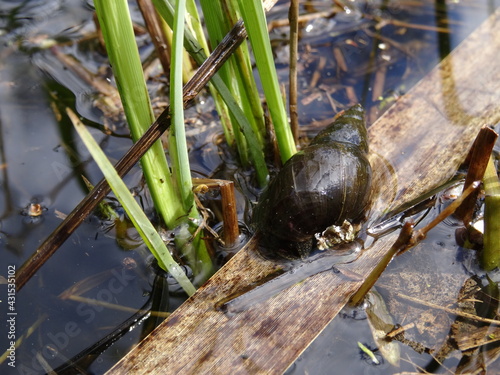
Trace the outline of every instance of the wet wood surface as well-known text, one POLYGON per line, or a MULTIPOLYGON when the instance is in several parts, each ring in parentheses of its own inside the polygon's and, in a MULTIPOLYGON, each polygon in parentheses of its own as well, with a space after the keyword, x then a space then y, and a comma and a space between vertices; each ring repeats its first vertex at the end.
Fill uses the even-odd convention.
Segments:
MULTIPOLYGON (((281 374, 288 368, 344 306, 394 242, 397 232, 377 241, 364 251, 355 262, 340 266, 341 273, 327 272, 317 274, 244 312, 229 316, 215 309, 216 303, 251 283, 264 277, 278 268, 277 264, 263 260, 255 254, 256 239, 252 240, 213 277, 142 342, 110 370, 108 374, 281 374)), ((379 217, 381 213, 411 201, 438 186, 453 176, 466 155, 480 127, 500 122, 500 31, 500 14, 498 10, 474 32, 447 58, 387 111, 369 130, 371 152, 375 175, 374 184, 380 187, 379 197, 371 214, 372 218, 379 217)))

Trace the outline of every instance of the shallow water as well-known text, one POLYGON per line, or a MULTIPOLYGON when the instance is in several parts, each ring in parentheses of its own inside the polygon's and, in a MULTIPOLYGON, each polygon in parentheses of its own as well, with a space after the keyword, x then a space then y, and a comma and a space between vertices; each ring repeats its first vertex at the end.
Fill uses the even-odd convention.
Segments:
MULTIPOLYGON (((328 374, 330 368, 340 368, 354 374, 384 374, 408 372, 418 372, 421 368, 433 373, 446 373, 457 366, 461 357, 460 351, 454 350, 452 354, 439 364, 434 359, 438 354, 440 348, 444 347, 456 315, 443 313, 439 308, 443 306, 451 306, 455 307, 460 291, 474 274, 484 278, 485 274, 477 265, 478 261, 475 251, 459 246, 455 238, 457 230, 463 226, 457 219, 448 218, 431 231, 426 239, 407 252, 394 258, 372 289, 380 294, 393 320, 392 324, 406 326, 405 339, 416 342, 400 342, 401 338, 395 341, 399 351, 400 361, 398 367, 391 364, 382 354, 375 340, 370 326, 375 320, 367 311, 370 305, 366 302, 361 306, 347 306, 339 314, 288 370, 286 374, 305 374, 309 373, 328 374), (379 363, 376 363, 358 347, 359 341, 372 350, 379 363), (422 345, 422 353, 417 352, 413 345, 417 342, 422 345), (426 314, 432 315, 435 321, 428 323, 426 314), (441 315, 446 316, 446 324, 437 318, 441 315), (438 306, 433 308, 424 304, 428 301, 438 306), (412 324, 422 322, 422 327, 414 328, 412 324), (414 297, 411 301, 404 296, 414 297)), ((417 216, 420 228, 433 219, 446 204, 438 202, 435 206, 421 212, 417 216)), ((500 276, 497 271, 489 276, 497 280, 500 276)), ((492 370, 499 367, 498 362, 488 368, 492 370)), ((379 314, 378 319, 387 319, 387 315, 379 314)))
MULTIPOLYGON (((71 1, 0 1, 0 268, 0 275, 6 276, 8 266, 19 267, 61 221, 61 215, 68 214, 87 193, 82 174, 95 184, 101 179, 101 174, 65 118, 58 117, 67 105, 83 116, 111 160, 117 161, 131 145, 121 116, 104 116, 95 104, 99 97, 94 88, 64 67, 46 43, 53 43, 58 50, 76 57, 89 71, 96 72, 107 63, 91 39, 77 44, 69 43, 93 32, 92 10, 88 2, 71 1), (25 215, 25 208, 31 203, 40 203, 44 210, 42 216, 34 218, 25 215)), ((340 109, 359 101, 368 109, 371 123, 381 114, 386 104, 403 94, 439 61, 441 55, 452 49, 498 6, 498 1, 481 1, 435 2, 350 2, 351 13, 329 18, 313 19, 304 24, 301 42, 299 69, 299 117, 311 135, 340 109), (374 21, 361 14, 405 21, 405 26, 390 25, 377 30, 374 21), (432 26, 444 26, 441 16, 449 16, 451 32, 438 35, 432 26), (347 70, 340 66, 334 57, 339 49, 345 54, 347 70), (381 68, 385 69, 383 91, 374 93, 379 84, 381 68), (429 31, 411 25, 429 25, 429 31)), ((60 294, 75 284, 92 276, 95 284, 84 296, 136 310, 149 305, 154 280, 146 250, 141 246, 134 251, 125 250, 124 244, 138 246, 137 236, 129 230, 131 238, 118 241, 116 229, 96 216, 90 216, 16 297, 16 339, 36 323, 36 328, 16 351, 16 369, 0 364, 1 374, 31 373, 36 374, 48 372, 39 364, 42 357, 51 369, 58 367, 111 332, 135 313, 86 304, 82 301, 60 299, 60 294), (135 263, 137 267, 129 270, 122 265, 123 261, 135 263)), ((362 310, 345 310, 292 367, 288 373, 301 374, 306 373, 327 374, 334 365, 338 372, 384 374, 415 369, 414 364, 406 362, 399 370, 385 363, 377 366, 368 360, 362 360, 357 341, 375 347, 362 310)), ((206 98, 189 112, 193 169, 198 176, 211 175, 217 167, 223 171, 216 174, 237 179, 239 213, 242 220, 249 200, 255 200, 254 189, 246 184, 248 172, 240 171, 229 153, 223 153, 216 143, 221 131, 212 114, 211 99, 206 98)), ((455 227, 445 224, 425 243, 429 249, 439 249, 439 259, 432 250, 427 256, 436 267, 457 268, 465 276, 474 271, 474 255, 458 246, 454 240, 455 227)), ((144 324, 128 333, 100 356, 90 356, 81 366, 91 373, 102 374, 125 354, 140 338, 144 324)), ((286 28, 273 28, 272 35, 280 77, 285 81, 287 73, 286 28)), ((147 211, 152 215, 149 194, 142 189, 140 169, 135 167, 125 178, 128 186, 134 187, 147 211)), ((431 361, 430 355, 416 356, 414 350, 401 344, 404 354, 423 367, 431 361)), ((269 21, 286 18, 286 7, 278 4, 269 16, 269 21)), ((332 1, 318 1, 311 4, 310 13, 331 9, 332 1)), ((406 254, 390 266, 396 269, 406 267, 415 260, 406 254)), ((186 296, 171 292, 168 310, 172 311, 186 296)), ((3 327, 0 331, 0 356, 10 344, 3 327)), ((139 37, 143 58, 151 52, 150 44, 145 37, 139 37)), ((1 284, 2 317, 6 316, 4 284, 1 284)), ((150 91, 155 96, 160 93, 160 84, 151 82, 150 91)), ((132 7, 136 21, 141 22, 137 10, 132 7)))

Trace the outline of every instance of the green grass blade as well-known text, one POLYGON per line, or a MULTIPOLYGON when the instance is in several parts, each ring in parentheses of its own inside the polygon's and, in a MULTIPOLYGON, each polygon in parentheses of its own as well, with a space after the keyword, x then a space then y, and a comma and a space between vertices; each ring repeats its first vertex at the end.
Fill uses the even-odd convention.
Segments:
MULTIPOLYGON (((249 150, 256 172, 258 181, 261 187, 267 185, 268 169, 265 160, 262 144, 254 133, 250 124, 247 118, 227 87, 218 72, 213 77, 211 81, 212 83, 223 99, 229 111, 243 132, 247 141, 249 150)), ((206 58, 203 49, 188 30, 185 30, 184 47, 190 54, 197 64, 201 65, 206 58)), ((162 17, 169 25, 173 26, 173 9, 169 3, 165 0, 153 0, 155 7, 162 17)))
MULTIPOLYGON (((189 218, 199 219, 200 215, 194 200, 188 150, 186 139, 184 119, 183 80, 183 68, 185 13, 186 4, 185 0, 177 0, 175 10, 176 17, 174 17, 171 69, 170 74, 170 108, 172 119, 172 124, 169 136, 169 152, 172 162, 172 167, 183 207, 189 218)), ((193 268, 203 282, 212 274, 212 263, 200 231, 190 244, 192 234, 197 228, 192 226, 188 237, 183 240, 175 239, 177 243, 193 268)))
POLYGON ((183 53, 183 41, 185 18, 185 0, 177 0, 175 11, 176 17, 174 17, 172 54, 170 78, 170 108, 172 119, 172 125, 169 137, 170 153, 172 161, 172 167, 175 174, 178 188, 180 192, 182 203, 185 211, 188 212, 192 209, 196 209, 192 189, 192 184, 188 153, 185 132, 184 117, 182 69, 183 53))
MULTIPOLYGON (((200 65, 206 58, 206 54, 208 53, 208 46, 207 50, 199 43, 189 29, 186 29, 184 33, 184 47, 189 53, 196 63, 200 65)), ((170 2, 166 0, 153 0, 153 4, 158 12, 171 29, 173 28, 174 22, 174 9, 170 2)))
POLYGON ((499 181, 492 157, 490 158, 483 181, 486 195, 485 199, 484 224, 483 250, 481 254, 481 263, 484 269, 488 271, 492 270, 500 266, 500 181, 499 181))
MULTIPOLYGON (((188 0, 186 7, 191 16, 191 30, 188 26, 184 33, 184 47, 197 64, 201 65, 209 52, 209 48, 205 37, 203 29, 194 0, 188 0)), ((214 99, 217 110, 219 114, 225 137, 228 144, 231 145, 234 143, 234 134, 227 108, 222 99, 210 81, 209 84, 209 89, 214 99)), ((174 11, 173 7, 171 3, 174 0, 153 0, 154 6, 165 22, 171 27, 173 27, 174 11)))
MULTIPOLYGON (((212 46, 216 46, 224 37, 230 29, 228 21, 224 16, 221 4, 222 3, 209 0, 200 0, 200 4, 202 8, 209 37, 212 46)), ((230 91, 236 102, 241 103, 238 85, 235 79, 234 57, 232 55, 227 62, 220 68, 219 72, 221 77, 230 91)), ((243 136, 241 129, 237 126, 232 127, 239 155, 240 161, 244 166, 248 165, 249 160, 248 155, 249 151, 247 142, 243 136)), ((234 118, 231 118, 231 122, 233 122, 234 118)))
MULTIPOLYGON (((146 85, 144 80, 142 67, 136 43, 131 20, 126 0, 94 0, 96 11, 105 41, 108 54, 133 139, 137 140, 154 121, 154 117, 146 85)), ((157 141, 141 160, 144 174, 156 208, 164 221, 169 228, 174 228, 177 224, 178 218, 185 214, 175 191, 169 167, 160 141, 157 141)))
MULTIPOLYGON (((133 138, 137 140, 154 121, 154 117, 144 77, 127 4, 127 0, 95 0, 94 2, 110 60, 133 138)), ((161 142, 157 141, 141 160, 145 177, 156 208, 162 218, 169 229, 173 229, 182 223, 189 222, 187 216, 188 211, 184 209, 183 201, 180 197, 180 193, 174 184, 161 142)), ((176 245, 199 279, 208 278, 212 272, 212 262, 204 244, 200 241, 200 247, 194 250, 189 239, 184 242, 176 238, 176 245)), ((191 224, 191 230, 197 229, 191 224)))
POLYGON ((197 42, 201 45, 206 54, 208 54, 209 50, 207 42, 204 33, 203 28, 198 12, 196 2, 193 0, 187 0, 186 8, 189 13, 190 17, 190 21, 189 23, 196 37, 197 42))
MULTIPOLYGON (((240 88, 240 92, 243 97, 241 102, 244 112, 249 119, 253 129, 260 142, 264 143, 266 132, 266 126, 264 120, 264 112, 257 85, 254 78, 248 45, 247 43, 243 43, 235 51, 234 56, 231 60, 233 63, 234 69, 237 73, 235 76, 238 82, 240 88)), ((236 24, 241 17, 237 10, 232 0, 223 0, 224 14, 231 25, 236 24)))
POLYGON ((157 259, 160 266, 169 272, 176 279, 187 294, 191 296, 196 290, 181 267, 175 262, 163 241, 139 205, 133 197, 129 190, 96 142, 86 128, 72 111, 68 109, 67 113, 75 127, 78 133, 107 180, 112 190, 132 221, 135 227, 150 250, 157 259))
POLYGON ((238 5, 247 29, 249 38, 253 51, 256 63, 261 79, 264 92, 267 102, 274 127, 282 161, 284 162, 290 158, 296 151, 295 143, 288 123, 287 116, 279 85, 270 43, 264 11, 261 0, 238 0, 238 5))

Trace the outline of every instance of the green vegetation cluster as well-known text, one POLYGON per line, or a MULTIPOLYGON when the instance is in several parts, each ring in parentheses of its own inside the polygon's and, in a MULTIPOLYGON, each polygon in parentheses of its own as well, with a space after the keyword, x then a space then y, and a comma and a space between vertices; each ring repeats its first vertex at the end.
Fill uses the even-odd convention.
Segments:
MULTIPOLYGON (((294 140, 289 126, 284 102, 279 86, 270 44, 263 4, 260 0, 249 0, 200 1, 208 35, 209 43, 205 38, 200 17, 194 0, 153 0, 155 10, 161 17, 164 31, 171 29, 171 40, 170 71, 165 73, 170 82, 170 112, 172 124, 169 135, 170 166, 160 141, 156 142, 141 160, 145 178, 157 211, 168 229, 184 227, 189 231, 188 236, 176 237, 176 246, 181 252, 181 256, 192 269, 195 275, 195 285, 203 282, 213 273, 213 266, 205 244, 197 227, 200 217, 194 198, 184 124, 184 108, 183 83, 187 74, 185 50, 199 66, 210 52, 208 44, 215 48, 238 20, 243 17, 262 84, 281 157, 283 163, 296 152, 294 140)), ((244 42, 222 67, 209 84, 209 88, 215 100, 228 144, 236 147, 241 164, 246 167, 253 166, 259 184, 263 186, 267 183, 268 173, 264 154, 266 135, 263 110, 259 93, 254 79, 248 45, 244 42)), ((155 120, 135 38, 127 0, 106 1, 96 0, 94 4, 104 40, 133 140, 138 140, 155 120)), ((102 169, 108 171, 106 177, 145 242, 158 260, 160 266, 175 276, 188 294, 194 293, 194 286, 179 273, 178 266, 161 242, 153 227, 133 206, 134 200, 126 197, 127 192, 106 164, 107 160, 97 150, 92 152, 102 169)), ((80 126, 75 125, 89 148, 95 149, 92 141, 80 126)))

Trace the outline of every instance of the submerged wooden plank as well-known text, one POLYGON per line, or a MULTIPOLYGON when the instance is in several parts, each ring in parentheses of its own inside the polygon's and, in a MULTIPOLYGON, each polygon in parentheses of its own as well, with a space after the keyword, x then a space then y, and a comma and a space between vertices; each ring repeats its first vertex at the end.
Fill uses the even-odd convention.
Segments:
MULTIPOLYGON (((263 260, 255 254, 255 238, 159 327, 108 372, 114 374, 180 373, 185 374, 278 374, 283 372, 336 315, 391 246, 397 234, 393 234, 375 242, 353 263, 341 266, 344 273, 323 272, 287 289, 275 297, 258 304, 244 312, 229 316, 213 308, 218 301, 267 275, 279 266, 274 263, 263 260)), ((381 188, 371 218, 380 216, 381 211, 395 208, 420 196, 450 178, 464 159, 475 136, 481 126, 497 123, 500 119, 500 34, 498 30, 500 15, 498 10, 447 58, 383 115, 369 130, 372 159, 375 170, 375 184, 381 188)))

